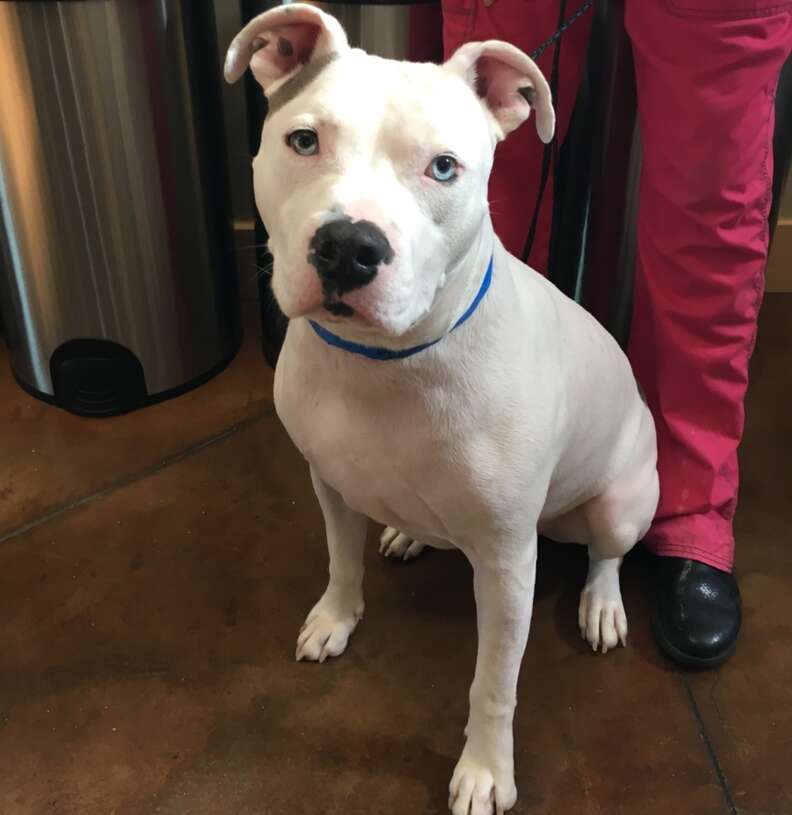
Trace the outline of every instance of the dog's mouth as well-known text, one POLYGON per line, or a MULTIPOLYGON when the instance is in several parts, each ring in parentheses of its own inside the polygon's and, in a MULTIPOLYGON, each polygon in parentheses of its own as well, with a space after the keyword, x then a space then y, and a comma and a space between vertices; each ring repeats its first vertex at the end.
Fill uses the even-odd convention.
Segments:
POLYGON ((331 295, 325 297, 323 304, 324 309, 330 314, 336 317, 345 318, 352 317, 356 314, 352 307, 340 300, 335 298, 331 295))
POLYGON ((347 324, 365 330, 371 330, 376 328, 376 322, 364 309, 360 309, 336 297, 327 297, 322 304, 322 311, 324 319, 329 323, 340 325, 347 324))
POLYGON ((356 296, 359 292, 345 293, 342 300, 337 292, 325 292, 319 307, 315 308, 314 318, 341 326, 345 324, 352 328, 363 330, 368 334, 396 338, 415 329, 431 309, 425 308, 418 314, 412 314, 410 322, 406 326, 400 325, 395 330, 374 299, 364 296, 356 296))
POLYGON ((352 322, 367 327, 372 326, 372 320, 362 311, 339 298, 336 293, 325 295, 322 306, 325 313, 330 321, 339 323, 344 322, 352 322))

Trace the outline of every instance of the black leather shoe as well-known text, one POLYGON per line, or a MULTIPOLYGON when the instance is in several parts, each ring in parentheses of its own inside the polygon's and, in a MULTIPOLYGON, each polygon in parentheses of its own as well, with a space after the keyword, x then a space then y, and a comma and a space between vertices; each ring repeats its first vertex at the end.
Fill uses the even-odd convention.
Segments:
POLYGON ((659 646, 673 660, 684 667, 701 668, 713 668, 722 664, 734 651, 742 620, 740 593, 734 576, 694 560, 671 557, 655 557, 656 581, 652 615, 652 628, 659 646))

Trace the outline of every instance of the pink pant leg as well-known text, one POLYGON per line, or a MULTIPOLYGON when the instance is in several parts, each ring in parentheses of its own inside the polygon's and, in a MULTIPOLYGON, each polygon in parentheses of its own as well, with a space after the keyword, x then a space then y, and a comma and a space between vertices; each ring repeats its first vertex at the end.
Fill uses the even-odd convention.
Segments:
POLYGON ((409 26, 408 55, 409 61, 442 63, 443 59, 443 26, 441 5, 424 3, 410 6, 409 11, 409 26))
POLYGON ((743 428, 743 402, 763 288, 768 242, 767 216, 771 202, 773 107, 777 77, 792 44, 792 2, 733 0, 626 0, 626 23, 634 48, 643 157, 638 224, 638 263, 629 354, 657 423, 661 496, 657 516, 646 543, 657 554, 692 558, 727 571, 732 569, 734 550, 732 526, 738 491, 737 450, 743 428))

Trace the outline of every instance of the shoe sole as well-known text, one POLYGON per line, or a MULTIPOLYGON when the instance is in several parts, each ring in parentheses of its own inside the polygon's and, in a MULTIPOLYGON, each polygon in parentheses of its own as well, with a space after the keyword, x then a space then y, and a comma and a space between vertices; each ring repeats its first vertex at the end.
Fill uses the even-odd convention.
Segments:
POLYGON ((654 610, 651 617, 651 627, 656 642, 660 648, 672 661, 681 666, 694 669, 703 670, 718 668, 731 657, 737 646, 737 637, 725 652, 712 657, 696 657, 685 653, 672 644, 665 635, 654 610))

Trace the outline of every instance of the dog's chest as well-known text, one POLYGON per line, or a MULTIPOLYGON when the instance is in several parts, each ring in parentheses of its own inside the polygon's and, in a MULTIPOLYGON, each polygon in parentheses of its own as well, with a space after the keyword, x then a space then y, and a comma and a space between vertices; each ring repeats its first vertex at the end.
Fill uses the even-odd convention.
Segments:
POLYGON ((460 524, 469 529, 472 517, 481 523, 500 510, 493 498, 491 469, 500 454, 478 435, 478 443, 470 444, 476 437, 467 426, 476 420, 443 388, 432 392, 414 386, 392 387, 379 381, 368 387, 327 376, 325 372, 305 369, 300 361, 291 369, 287 361, 276 377, 276 410, 293 441, 320 477, 342 495, 347 505, 379 522, 395 526, 419 536, 448 540, 460 524))

